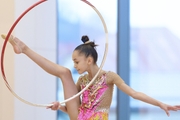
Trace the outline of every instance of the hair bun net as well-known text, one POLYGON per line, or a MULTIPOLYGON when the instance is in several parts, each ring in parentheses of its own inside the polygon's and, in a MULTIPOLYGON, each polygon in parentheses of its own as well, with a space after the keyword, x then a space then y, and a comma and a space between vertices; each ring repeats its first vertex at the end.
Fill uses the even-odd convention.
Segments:
POLYGON ((83 35, 85 36, 82 36, 81 41, 82 39, 83 43, 87 43, 85 42, 89 41, 89 37, 87 35, 83 35))

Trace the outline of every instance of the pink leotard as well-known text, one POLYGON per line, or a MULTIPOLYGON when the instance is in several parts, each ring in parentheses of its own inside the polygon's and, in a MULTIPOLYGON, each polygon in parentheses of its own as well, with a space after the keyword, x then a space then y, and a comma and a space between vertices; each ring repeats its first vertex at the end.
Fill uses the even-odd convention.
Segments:
MULTIPOLYGON (((113 92, 113 88, 114 86, 113 81, 116 80, 120 80, 118 81, 122 83, 124 82, 116 73, 112 72, 104 72, 100 74, 92 85, 86 90, 83 93, 81 97, 81 104, 79 108, 78 120, 108 120, 108 116, 109 110, 111 104, 113 92)), ((90 80, 86 79, 88 78, 88 75, 86 74, 82 76, 78 79, 77 86, 79 91, 85 87, 89 84, 90 80)))

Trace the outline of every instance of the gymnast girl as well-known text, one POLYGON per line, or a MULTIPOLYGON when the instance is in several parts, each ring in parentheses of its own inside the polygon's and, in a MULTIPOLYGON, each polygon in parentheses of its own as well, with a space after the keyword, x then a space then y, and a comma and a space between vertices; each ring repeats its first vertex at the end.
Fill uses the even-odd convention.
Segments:
MULTIPOLYGON (((108 120, 109 111, 112 99, 114 85, 118 86, 118 89, 122 91, 128 95, 133 98, 144 102, 158 107, 165 111, 165 113, 169 116, 169 110, 175 111, 180 110, 180 105, 172 106, 159 101, 150 97, 143 93, 134 90, 125 83, 119 75, 113 72, 109 71, 101 70, 99 74, 93 84, 86 90, 82 93, 81 97, 77 97, 74 99, 67 102, 64 106, 57 102, 53 102, 53 106, 47 107, 53 110, 60 110, 68 114, 71 120, 108 120)), ((22 53, 26 55, 31 59, 43 69, 50 74, 51 74, 60 78, 62 82, 64 93, 64 98, 67 99, 71 97, 79 92, 88 85, 92 78, 95 76, 99 69, 98 65, 96 64, 98 57, 97 51, 95 50, 96 46, 95 42, 89 40, 88 36, 82 36, 83 43, 75 48, 72 54, 72 59, 74 63, 74 67, 78 72, 81 75, 75 85, 74 81, 73 81, 71 72, 69 69, 62 66, 54 63, 41 56, 32 50, 25 44, 16 37, 10 36, 9 41, 13 48, 15 53, 18 54, 22 53), (85 73, 87 74, 82 74, 85 73)), ((1 36, 4 38, 6 36, 1 36)))

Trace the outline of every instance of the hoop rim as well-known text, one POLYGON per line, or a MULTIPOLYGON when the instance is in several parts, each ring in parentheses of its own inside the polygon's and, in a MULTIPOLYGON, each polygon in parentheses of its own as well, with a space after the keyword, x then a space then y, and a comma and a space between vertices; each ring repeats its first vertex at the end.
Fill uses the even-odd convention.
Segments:
MULTIPOLYGON (((6 37, 2 48, 1 57, 1 71, 4 81, 5 84, 9 90, 16 98, 25 103, 32 106, 41 107, 48 107, 54 105, 52 104, 35 104, 28 101, 22 98, 16 94, 10 86, 6 78, 6 75, 4 71, 4 54, 8 40, 11 34, 15 27, 22 18, 31 10, 35 7, 44 2, 48 0, 40 0, 40 1, 36 3, 31 6, 18 17, 18 18, 14 23, 8 33, 6 37)), ((104 28, 106 40, 105 41, 105 49, 103 58, 100 66, 98 71, 93 78, 89 84, 83 89, 81 91, 75 95, 65 100, 60 102, 60 104, 62 104, 67 102, 77 97, 85 91, 95 80, 102 69, 103 66, 105 62, 108 50, 108 32, 106 24, 101 14, 100 13, 91 3, 86 0, 80 0, 92 7, 98 15, 101 20, 102 23, 104 28)))

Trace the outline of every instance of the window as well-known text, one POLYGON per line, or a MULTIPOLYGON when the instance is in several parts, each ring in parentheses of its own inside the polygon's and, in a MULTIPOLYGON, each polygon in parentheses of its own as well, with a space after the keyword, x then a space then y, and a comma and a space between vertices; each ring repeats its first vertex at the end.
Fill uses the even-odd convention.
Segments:
MULTIPOLYGON (((131 87, 138 91, 141 91, 154 98, 171 105, 178 104, 180 99, 179 95, 180 73, 179 75, 180 67, 179 63, 180 59, 180 40, 179 13, 180 8, 179 7, 180 1, 174 0, 145 0, 131 0, 130 5, 130 28, 131 32, 130 51, 131 60, 130 67, 130 79, 131 87)), ((166 120, 170 119, 172 120, 176 120, 180 117, 177 112, 171 112, 170 118, 166 116, 165 112, 159 108, 153 106, 136 100, 131 99, 130 103, 131 111, 131 120, 161 120, 159 119, 166 120)))

